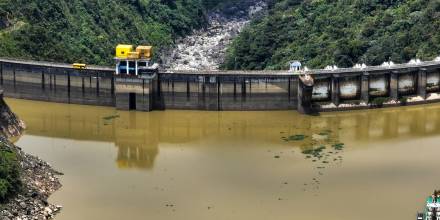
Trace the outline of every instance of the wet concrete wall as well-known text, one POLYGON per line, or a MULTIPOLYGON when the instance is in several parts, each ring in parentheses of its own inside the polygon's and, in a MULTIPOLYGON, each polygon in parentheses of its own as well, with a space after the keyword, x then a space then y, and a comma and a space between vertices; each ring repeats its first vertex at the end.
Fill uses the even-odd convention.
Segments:
POLYGON ((312 99, 314 101, 327 101, 331 100, 331 88, 330 79, 328 78, 326 79, 317 79, 315 80, 315 84, 313 88, 313 92, 312 99))
POLYGON ((339 81, 340 84, 339 89, 340 99, 343 100, 360 99, 361 89, 361 81, 359 76, 354 76, 356 77, 341 77, 339 81))
POLYGON ((285 110, 297 108, 297 98, 298 77, 290 75, 266 75, 262 74, 252 75, 217 74, 201 72, 196 74, 176 73, 160 73, 150 79, 134 77, 125 77, 114 76, 112 70, 74 69, 67 66, 59 67, 42 66, 16 63, 0 62, 0 84, 5 92, 5 96, 9 97, 44 101, 93 105, 112 106, 124 110, 138 110, 145 111, 171 109, 228 110, 285 110))
POLYGON ((378 97, 384 97, 389 96, 389 85, 390 79, 389 81, 389 76, 384 74, 379 74, 381 75, 373 75, 369 77, 369 96, 373 98, 378 97))
POLYGON ((439 92, 440 90, 440 71, 438 72, 432 72, 427 74, 427 86, 426 88, 427 92, 439 92))
POLYGON ((159 74, 160 99, 165 109, 190 109, 213 110, 281 110, 296 109, 297 105, 297 94, 298 78, 290 76, 245 76, 223 75, 210 75, 201 73, 200 75, 170 74, 159 74))
POLYGON ((384 69, 377 69, 370 71, 343 72, 320 74, 316 73, 312 74, 315 80, 312 97, 312 101, 320 106, 327 104, 333 103, 336 109, 340 104, 349 103, 366 103, 361 108, 367 108, 372 100, 379 97, 384 97, 390 100, 399 100, 404 97, 413 97, 417 96, 426 99, 430 93, 436 93, 440 92, 440 70, 439 66, 435 66, 421 67, 414 67, 390 70, 384 69))
POLYGON ((130 110, 149 111, 153 110, 153 89, 152 84, 153 80, 149 79, 135 78, 115 78, 115 107, 120 110, 130 110))
POLYGON ((82 70, 74 69, 67 65, 41 65, 36 62, 9 62, 0 60, 0 84, 4 91, 5 96, 9 97, 56 102, 109 106, 114 106, 126 110, 133 109, 145 111, 171 109, 219 110, 290 110, 299 109, 298 101, 304 93, 312 96, 303 100, 311 100, 312 104, 332 103, 336 106, 345 103, 361 102, 368 103, 378 97, 387 97, 398 101, 401 97, 418 96, 425 98, 431 93, 440 92, 440 65, 433 65, 403 68, 375 68, 368 70, 347 69, 340 71, 315 71, 311 73, 314 79, 314 84, 311 92, 303 93, 299 92, 299 76, 286 72, 259 71, 221 72, 161 72, 148 79, 140 77, 126 77, 114 76, 114 71, 110 68, 90 68, 82 70))
POLYGON ((4 91, 5 96, 10 97, 35 100, 68 103, 95 105, 110 106, 114 106, 114 91, 112 74, 100 71, 78 70, 58 68, 36 67, 24 65, 10 65, 2 63, 0 66, 0 84, 4 91))
POLYGON ((408 95, 412 95, 416 94, 416 90, 417 90, 416 86, 417 82, 417 74, 415 73, 403 73, 405 74, 400 74, 398 78, 398 91, 400 96, 408 95))

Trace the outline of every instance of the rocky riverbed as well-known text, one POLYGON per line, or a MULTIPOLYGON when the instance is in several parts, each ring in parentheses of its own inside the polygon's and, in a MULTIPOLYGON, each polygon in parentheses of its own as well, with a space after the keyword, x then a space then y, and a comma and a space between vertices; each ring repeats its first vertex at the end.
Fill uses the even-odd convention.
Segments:
POLYGON ((195 31, 192 35, 178 41, 176 47, 170 54, 168 59, 164 61, 164 67, 166 68, 178 70, 217 70, 224 60, 227 47, 253 17, 259 14, 266 6, 265 1, 257 0, 249 0, 239 7, 237 6, 230 6, 227 8, 221 10, 217 10, 209 13, 209 25, 207 29, 195 31))
POLYGON ((61 187, 61 185, 57 177, 62 174, 52 168, 50 165, 39 158, 25 153, 21 149, 10 142, 8 138, 20 136, 25 128, 25 124, 12 112, 4 101, 0 96, 0 144, 7 147, 16 152, 21 170, 21 181, 23 185, 21 192, 5 204, 0 204, 0 220, 29 220, 33 219, 38 220, 50 219, 54 217, 56 213, 61 210, 61 206, 49 204, 47 200, 50 195, 61 187))

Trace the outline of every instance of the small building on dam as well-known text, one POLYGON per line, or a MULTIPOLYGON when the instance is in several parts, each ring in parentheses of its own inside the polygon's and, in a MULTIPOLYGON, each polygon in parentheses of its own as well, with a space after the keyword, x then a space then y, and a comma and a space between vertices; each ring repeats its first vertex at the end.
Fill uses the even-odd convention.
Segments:
POLYGON ((296 62, 295 71, 187 71, 163 70, 151 62, 152 47, 140 46, 135 49, 130 45, 119 45, 116 51, 116 67, 86 66, 7 59, 0 59, 0 85, 6 97, 56 102, 106 106, 113 106, 117 109, 147 111, 171 109, 208 110, 216 111, 229 110, 239 111, 256 110, 297 110, 303 113, 360 109, 376 107, 428 103, 440 101, 440 59, 425 62, 415 61, 405 64, 386 63, 381 66, 346 68, 342 69, 330 68, 323 70, 303 70, 296 62))

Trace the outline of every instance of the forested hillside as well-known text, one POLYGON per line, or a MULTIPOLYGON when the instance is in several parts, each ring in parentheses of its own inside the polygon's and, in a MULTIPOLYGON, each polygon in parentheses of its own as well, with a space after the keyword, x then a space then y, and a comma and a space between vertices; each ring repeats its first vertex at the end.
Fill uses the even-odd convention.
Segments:
POLYGON ((440 0, 389 0, 385 1, 373 0, 369 1, 363 0, 281 0, 270 3, 268 15, 261 19, 255 21, 236 38, 228 52, 227 60, 223 66, 228 69, 278 69, 287 68, 289 60, 300 60, 310 67, 322 67, 335 64, 341 67, 348 67, 358 63, 365 62, 371 65, 378 65, 385 61, 391 60, 398 63, 407 61, 413 58, 430 59, 440 55, 440 0))
POLYGON ((208 4, 200 0, 175 0, 171 1, 159 0, 0 0, 0 56, 7 57, 15 57, 66 62, 84 62, 96 64, 111 64, 115 45, 119 43, 142 44, 152 44, 159 50, 171 46, 176 38, 188 34, 193 30, 207 25, 204 5, 215 7, 220 0, 210 0, 208 4))

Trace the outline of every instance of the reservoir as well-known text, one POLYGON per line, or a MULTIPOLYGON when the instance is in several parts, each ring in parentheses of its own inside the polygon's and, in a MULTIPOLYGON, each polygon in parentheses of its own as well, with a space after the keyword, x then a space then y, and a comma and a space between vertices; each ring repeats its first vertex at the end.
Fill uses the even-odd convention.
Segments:
POLYGON ((260 220, 271 219, 287 220, 294 219, 321 220, 355 219, 359 220, 386 219, 413 220, 417 210, 422 209, 425 198, 440 185, 440 104, 337 113, 324 113, 319 116, 301 115, 295 111, 234 112, 182 111, 128 112, 105 107, 74 105, 6 99, 11 108, 27 125, 27 131, 15 143, 26 152, 35 155, 50 163, 54 168, 64 173, 61 177, 62 188, 50 197, 50 202, 62 205, 63 209, 56 219, 63 220, 90 219, 156 219, 160 220, 181 219, 201 220, 246 219, 260 220))

